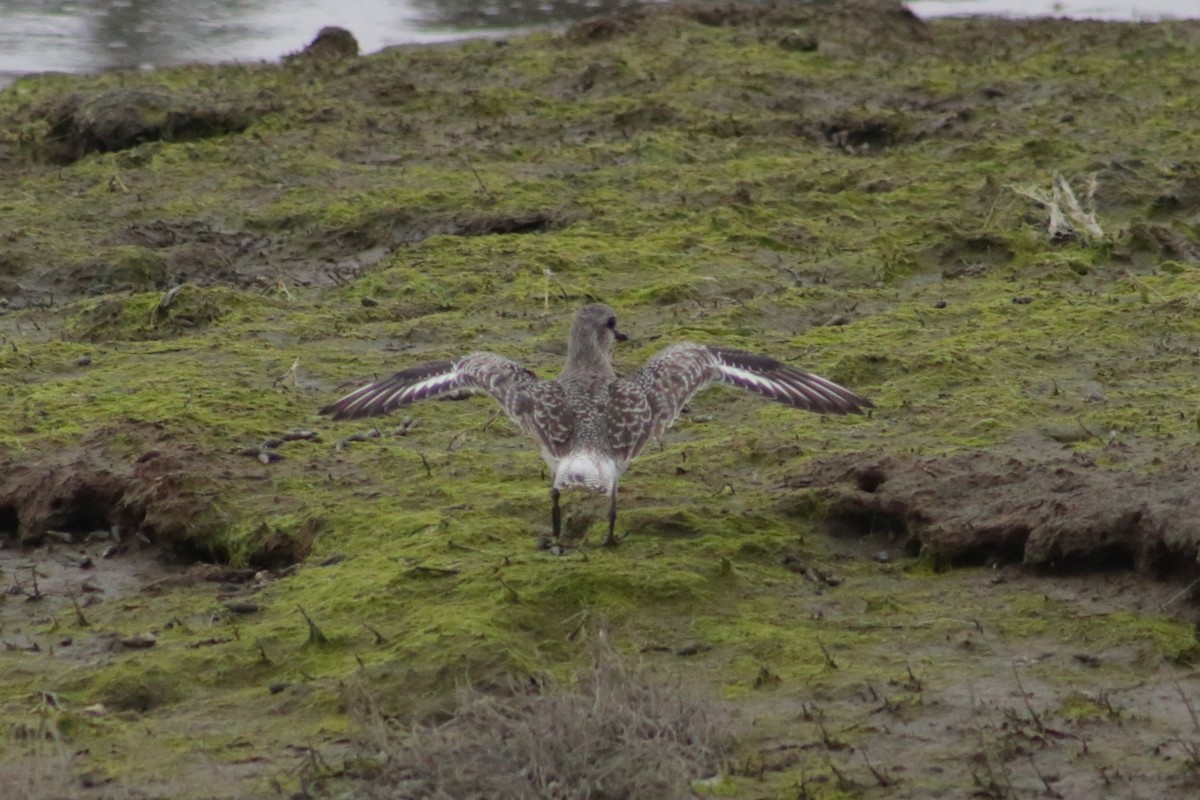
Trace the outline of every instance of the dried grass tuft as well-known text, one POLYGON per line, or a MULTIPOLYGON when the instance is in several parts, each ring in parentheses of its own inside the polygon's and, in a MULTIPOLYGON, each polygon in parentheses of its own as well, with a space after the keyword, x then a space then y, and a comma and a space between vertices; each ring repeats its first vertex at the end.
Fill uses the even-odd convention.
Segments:
POLYGON ((1096 217, 1094 206, 1094 198, 1097 188, 1095 175, 1089 177, 1085 186, 1084 198, 1081 202, 1065 178, 1057 172, 1053 175, 1050 192, 1033 187, 1010 187, 1018 194, 1039 204, 1047 213, 1047 230, 1051 240, 1058 242, 1078 240, 1086 244, 1101 242, 1104 238, 1104 233, 1096 217))
POLYGON ((719 707, 690 696, 680 687, 657 682, 621 661, 611 650, 598 650, 592 668, 567 686, 548 682, 509 682, 499 691, 460 687, 455 711, 443 722, 397 729, 371 710, 360 713, 371 743, 380 750, 386 764, 363 790, 373 800, 507 798, 543 798, 549 800, 590 800, 626 798, 694 798, 690 782, 717 774, 732 743, 726 716, 719 707))

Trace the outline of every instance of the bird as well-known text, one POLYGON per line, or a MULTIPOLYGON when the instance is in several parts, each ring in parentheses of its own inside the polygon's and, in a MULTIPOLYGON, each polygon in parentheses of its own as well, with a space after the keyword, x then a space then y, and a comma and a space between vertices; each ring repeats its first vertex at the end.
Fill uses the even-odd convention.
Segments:
POLYGON ((551 530, 556 543, 562 532, 561 490, 580 488, 608 496, 608 532, 604 545, 616 545, 620 540, 615 536, 618 483, 629 466, 650 441, 660 439, 695 393, 720 383, 740 387, 791 407, 823 414, 865 414, 874 403, 840 385, 767 356, 725 346, 683 342, 664 347, 629 377, 619 377, 612 363, 613 345, 629 338, 617 328, 617 316, 609 305, 594 303, 579 309, 570 327, 565 363, 558 377, 544 380, 515 360, 489 352, 476 352, 455 359, 426 362, 362 386, 321 409, 319 413, 341 421, 383 414, 426 399, 459 399, 478 393, 490 395, 524 433, 534 438, 551 473, 551 530))

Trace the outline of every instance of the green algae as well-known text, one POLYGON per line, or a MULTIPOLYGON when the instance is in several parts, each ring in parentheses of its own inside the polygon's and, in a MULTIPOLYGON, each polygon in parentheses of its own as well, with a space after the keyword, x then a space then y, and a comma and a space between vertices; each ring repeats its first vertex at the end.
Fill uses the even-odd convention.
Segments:
MULTIPOLYGON (((1196 54, 1195 27, 938 22, 934 44, 896 34, 895 52, 790 51, 749 25, 711 26, 677 15, 649 16, 627 36, 582 46, 546 33, 509 42, 396 49, 337 67, 189 67, 148 76, 25 79, 0 96, 0 113, 24 126, 2 141, 13 186, 2 202, 8 261, 33 302, 0 320, 0 448, 27 454, 76 443, 98 430, 116 459, 191 442, 202 454, 189 463, 214 512, 197 550, 236 564, 278 569, 269 543, 285 542, 299 565, 262 582, 259 614, 234 620, 206 589, 106 602, 87 612, 93 633, 159 632, 154 649, 76 665, 5 669, 5 697, 54 689, 75 709, 101 702, 119 714, 59 727, 120 782, 134 785, 187 762, 193 745, 214 762, 343 736, 342 685, 362 679, 396 715, 425 710, 460 680, 573 669, 598 631, 715 697, 827 706, 834 736, 869 747, 873 734, 836 703, 869 684, 892 704, 886 714, 918 713, 960 674, 982 681, 1030 641, 1109 652, 1132 648, 1142 669, 1194 663, 1195 640, 1187 624, 1143 612, 1076 618, 1073 603, 1022 590, 982 599, 976 576, 847 559, 813 530, 825 511, 821 496, 777 488, 801 464, 820 455, 869 450, 934 454, 1004 446, 1042 425, 1096 433, 1068 444, 1102 460, 1111 443, 1141 443, 1169 457, 1194 438, 1196 419, 1187 399, 1195 369, 1196 230, 1182 187, 1195 180, 1195 104, 1185 83, 1196 54), (614 302, 633 341, 615 357, 627 371, 669 340, 710 340, 773 353, 870 395, 879 409, 871 420, 825 420, 720 391, 699 396, 659 450, 641 458, 622 484, 621 549, 556 558, 533 547, 549 523, 542 466, 533 447, 485 404, 428 404, 370 423, 330 423, 314 415, 346 383, 467 350, 492 349, 552 372, 572 308, 590 297, 614 302), (28 110, 77 90, 98 91, 140 81, 165 91, 273 98, 245 133, 191 142, 152 142, 51 170, 31 155, 46 131, 28 110), (1082 187, 1095 174, 1102 242, 1050 242, 1044 212, 1012 188, 1047 185, 1058 171, 1082 187), (299 427, 322 437, 279 446, 283 460, 265 465, 237 452, 299 427), (780 563, 787 552, 847 583, 828 586, 780 563), (381 247, 385 253, 369 266, 327 270, 328 264, 381 247), (376 425, 382 436, 339 446, 340 439, 376 425), (511 227, 537 213, 553 221, 523 233, 511 227), (324 634, 315 647, 299 606, 324 634), (1165 214, 1167 235, 1144 227, 1165 214), (904 685, 911 667, 928 689, 904 685)), ((815 751, 758 783, 736 774, 721 789, 727 796, 782 795, 819 774, 824 797, 869 795, 837 784, 829 758, 815 751)), ((1080 677, 1055 665, 1029 671, 1054 686, 1080 677)), ((1095 705, 1066 700, 1061 717, 1093 721, 1095 705)), ((781 737, 797 729, 779 712, 762 724, 781 737)), ((27 718, 27 702, 0 708, 7 721, 27 718)))

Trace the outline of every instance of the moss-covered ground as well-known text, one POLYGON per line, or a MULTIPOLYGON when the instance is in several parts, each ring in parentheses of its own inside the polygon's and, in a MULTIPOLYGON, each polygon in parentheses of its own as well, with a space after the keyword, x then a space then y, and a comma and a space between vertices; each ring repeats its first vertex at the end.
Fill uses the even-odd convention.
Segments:
POLYGON ((1168 582, 1124 571, 1040 573, 998 563, 942 572, 882 536, 830 538, 821 527, 828 496, 796 479, 816 459, 852 453, 934 456, 982 450, 1029 459, 1079 458, 1105 470, 1188 469, 1200 421, 1192 398, 1200 349, 1200 23, 1121 24, 952 20, 922 24, 886 3, 839 10, 737 8, 644 12, 511 40, 400 48, 344 61, 27 78, 0 94, 0 290, 0 450, 13 491, 0 501, 0 642, 0 757, 17 776, 64 757, 78 796, 227 797, 353 795, 368 774, 346 697, 364 693, 400 719, 444 709, 455 683, 543 672, 566 676, 587 662, 595 636, 733 710, 737 747, 725 776, 700 790, 728 797, 1192 796, 1200 782, 1198 650, 1184 586, 1196 565, 1179 564, 1168 582), (707 392, 621 483, 621 547, 551 555, 535 546, 550 524, 544 469, 535 447, 485 401, 423 404, 369 423, 330 423, 315 411, 358 382, 426 360, 487 348, 553 375, 573 310, 593 298, 613 304, 630 339, 615 356, 626 371, 672 340, 711 341, 775 354, 871 397, 871 418, 818 418, 731 391, 707 392), (246 125, 221 136, 158 137, 67 160, 52 116, 66 97, 154 89, 185 110, 238 107, 246 125), (1096 224, 1049 231, 1057 175, 1096 224), (64 488, 72 464, 117 481, 118 488, 64 488), (60 492, 65 508, 35 509, 36 492, 60 492), (117 544, 83 537, 115 526, 117 544))

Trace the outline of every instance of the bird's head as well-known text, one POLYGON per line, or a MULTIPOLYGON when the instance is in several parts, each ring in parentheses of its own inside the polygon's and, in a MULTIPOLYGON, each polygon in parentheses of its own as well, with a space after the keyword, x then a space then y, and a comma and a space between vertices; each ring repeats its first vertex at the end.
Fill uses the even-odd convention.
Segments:
POLYGON ((591 339, 606 351, 610 350, 613 341, 625 341, 628 337, 617 328, 617 320, 615 312, 612 308, 604 304, 591 304, 582 308, 577 314, 572 326, 571 333, 572 340, 584 338, 591 339))
POLYGON ((581 309, 577 314, 572 325, 568 345, 567 372, 580 369, 611 373, 611 356, 612 346, 615 341, 625 341, 628 337, 618 329, 615 311, 605 304, 591 304, 581 309))

